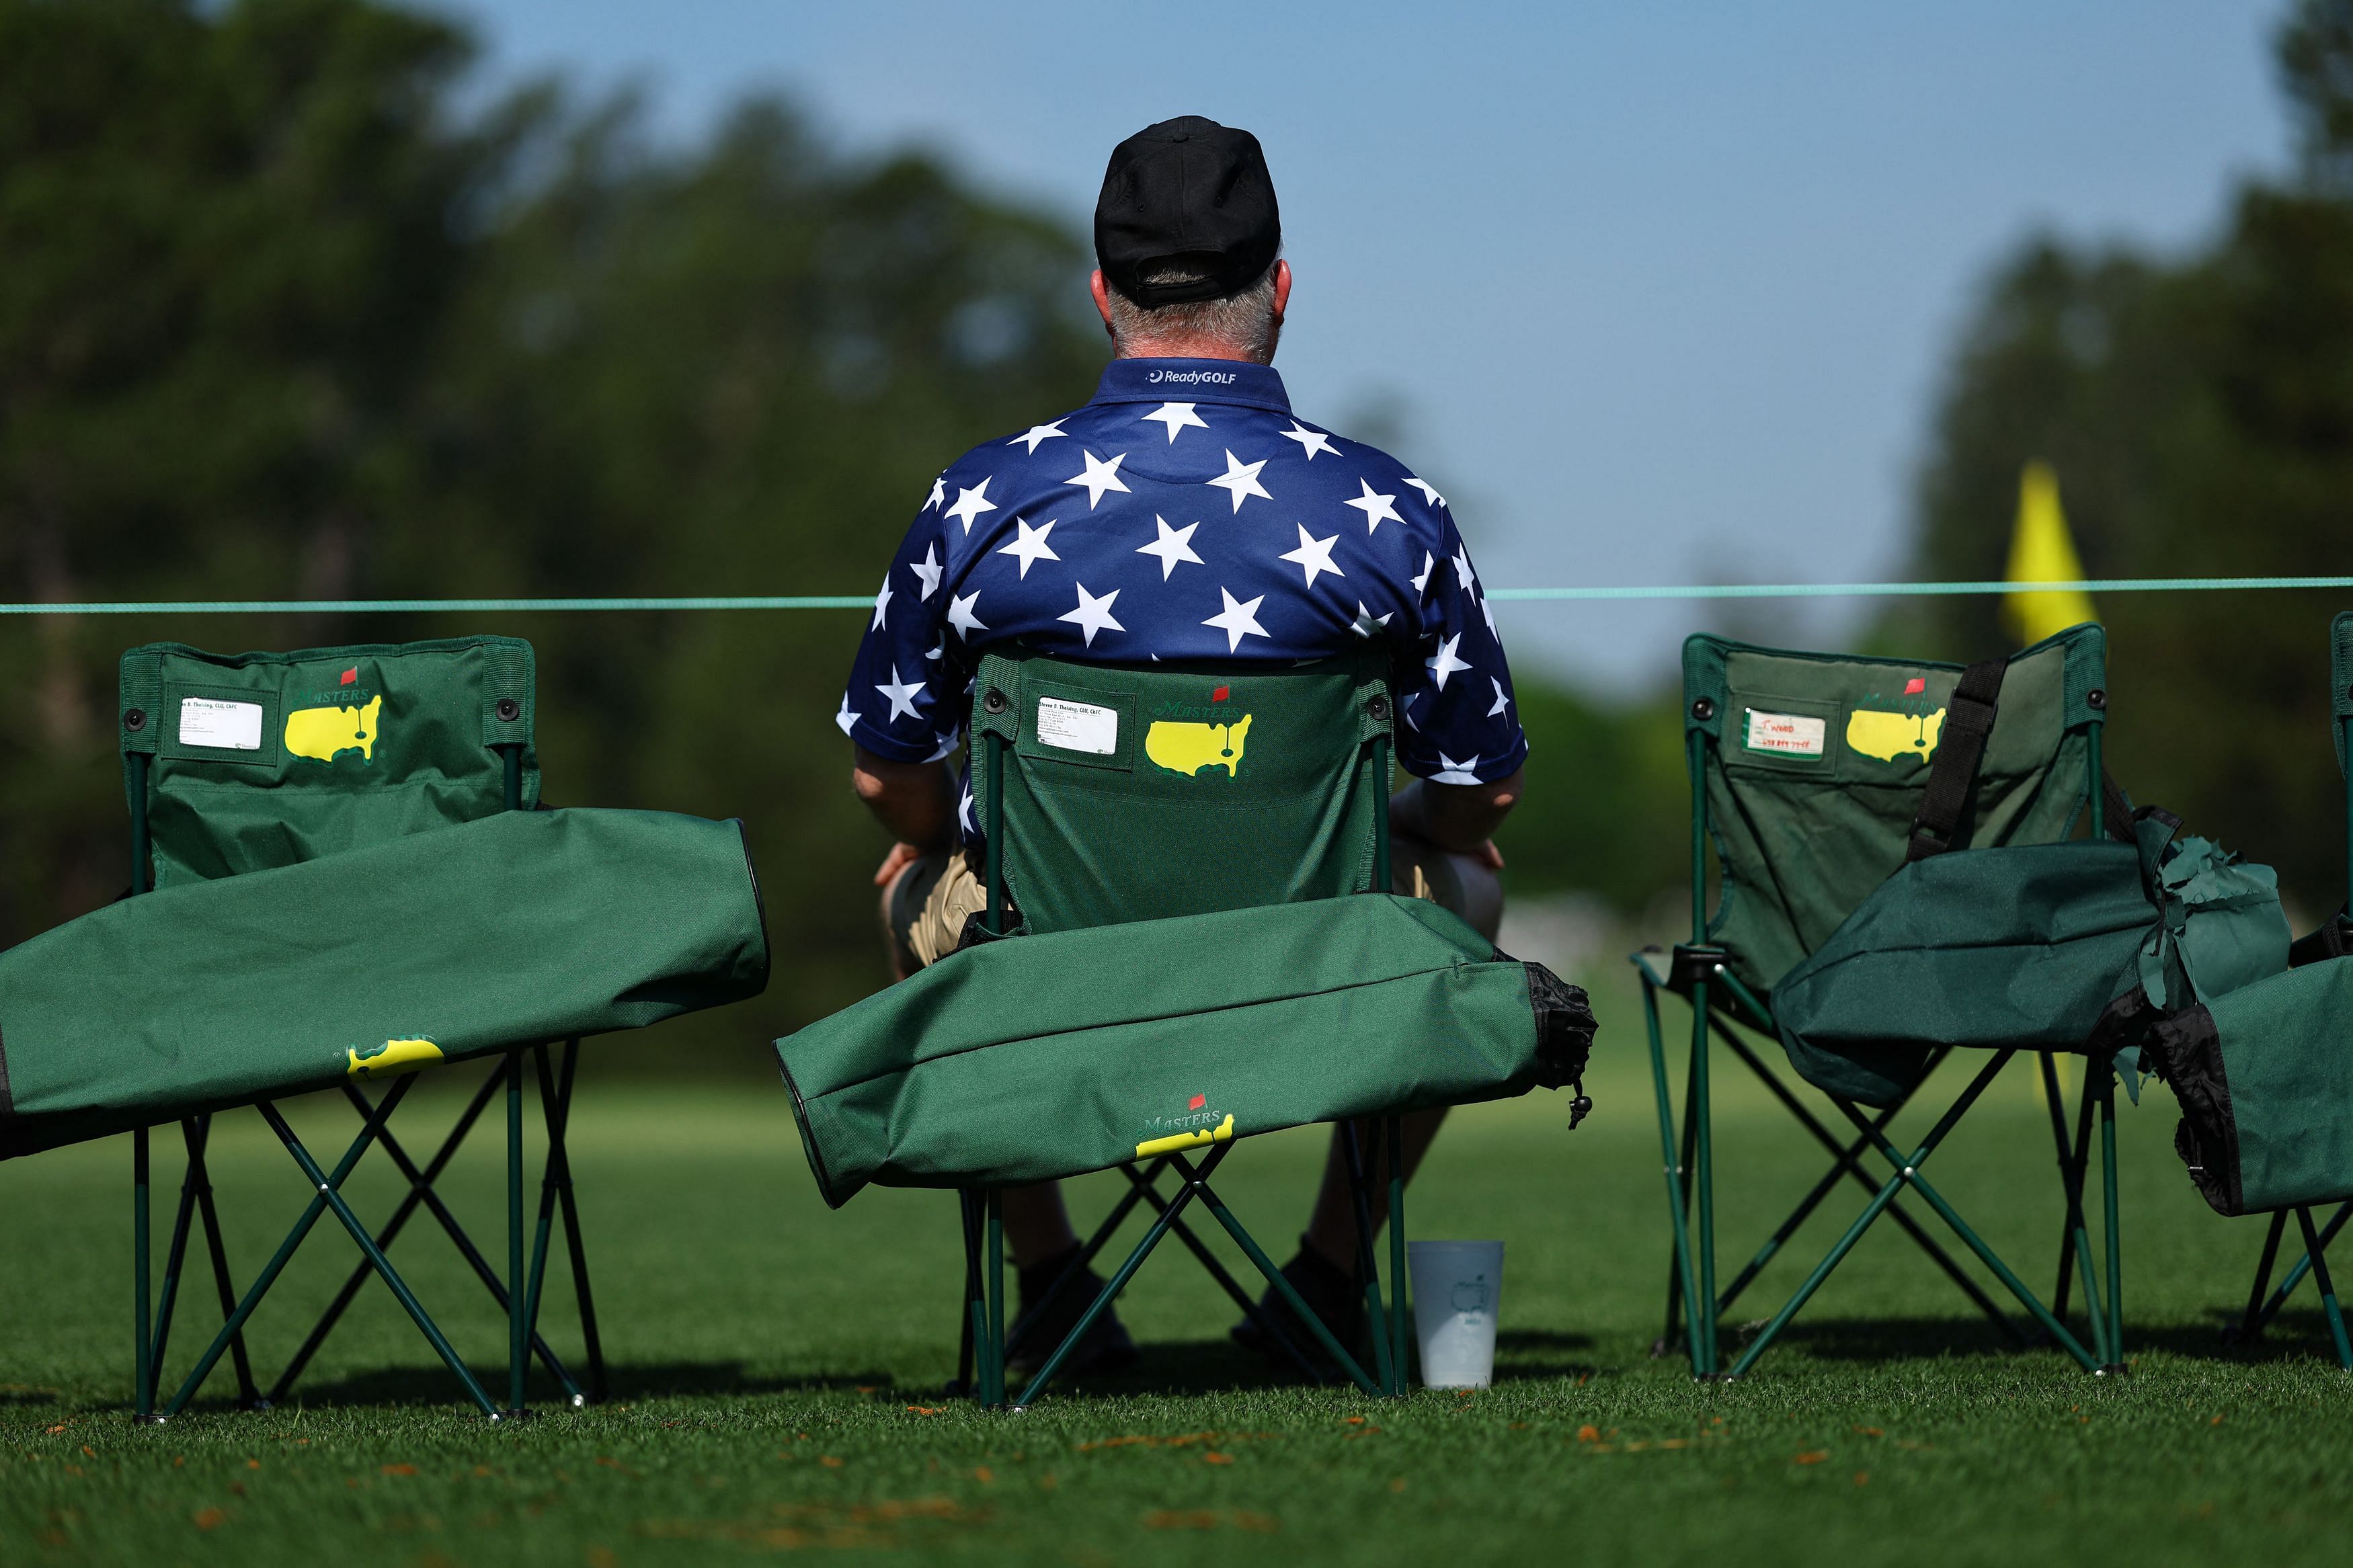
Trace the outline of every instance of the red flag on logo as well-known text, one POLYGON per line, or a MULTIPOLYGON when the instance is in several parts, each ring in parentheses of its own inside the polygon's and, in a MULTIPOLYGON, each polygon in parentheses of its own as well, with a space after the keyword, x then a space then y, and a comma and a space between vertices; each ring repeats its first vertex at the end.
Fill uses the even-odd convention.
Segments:
POLYGON ((1925 679, 1921 678, 1913 678, 1906 684, 1904 694, 1907 696, 1919 695, 1925 693, 1925 679))
POLYGON ((1211 702, 1223 702, 1229 700, 1229 686, 1220 686, 1214 689, 1211 697, 1211 702))
POLYGON ((340 678, 340 684, 346 686, 355 683, 357 679, 357 670, 354 667, 343 672, 340 678))
POLYGON ((1206 1103, 1206 1094, 1197 1094, 1191 1098, 1187 1106, 1188 1110, 1197 1110, 1202 1109, 1206 1103))

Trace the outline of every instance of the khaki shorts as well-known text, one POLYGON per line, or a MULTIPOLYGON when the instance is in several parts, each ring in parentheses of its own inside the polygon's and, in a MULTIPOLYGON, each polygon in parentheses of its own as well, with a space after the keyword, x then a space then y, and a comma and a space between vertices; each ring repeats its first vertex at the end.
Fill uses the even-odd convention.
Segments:
MULTIPOLYGON (((987 896, 974 853, 961 848, 936 852, 913 861, 893 882, 886 897, 887 921, 902 970, 911 973, 955 950, 971 916, 986 910, 987 896)), ((1500 880, 1493 871, 1470 857, 1445 852, 1421 840, 1393 835, 1391 842, 1393 891, 1434 901, 1459 916, 1491 941, 1496 937, 1504 907, 1500 880)))

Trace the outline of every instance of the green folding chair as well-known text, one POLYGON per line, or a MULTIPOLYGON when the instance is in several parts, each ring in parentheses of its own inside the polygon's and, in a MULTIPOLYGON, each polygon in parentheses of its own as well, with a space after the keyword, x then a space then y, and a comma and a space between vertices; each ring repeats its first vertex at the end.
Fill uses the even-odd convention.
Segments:
MULTIPOLYGON (((2307 1276, 2314 1277, 2341 1367, 2353 1373, 2353 1341, 2348 1339, 2327 1264, 2327 1250, 2353 1216, 2353 1201, 2342 1204, 2324 1226, 2316 1226, 2309 1205, 2274 1210, 2242 1319, 2224 1334, 2226 1341, 2243 1342, 2259 1338, 2307 1276), (2274 1289, 2269 1283, 2291 1213, 2297 1223, 2305 1251, 2274 1289)), ((2291 959, 2299 963, 2340 958, 2353 950, 2353 771, 2348 768, 2348 752, 2353 752, 2353 610, 2339 614, 2331 624, 2330 683, 2332 735, 2341 774, 2346 774, 2345 812, 2348 902, 2321 929, 2295 945, 2291 959)))
MULTIPOLYGON (((977 940, 1345 896, 1390 885, 1387 810, 1392 700, 1384 652, 1287 668, 1162 664, 1143 668, 1087 667, 1023 651, 986 656, 975 688, 976 799, 985 835, 989 902, 977 940)), ((1179 1112, 1164 1138, 1144 1140, 1122 1170, 1130 1186, 1029 1319, 1035 1324, 1141 1205, 1154 1217, 1102 1292, 1017 1395, 1008 1398, 1007 1359, 1023 1342, 1006 1335, 1000 1196, 997 1190, 960 1192, 965 1256, 959 1383, 983 1407, 1025 1407, 1040 1395, 1075 1346, 1163 1240, 1173 1233, 1225 1291, 1314 1383, 1325 1381, 1318 1365, 1258 1305, 1184 1219, 1198 1201, 1309 1329, 1332 1363, 1366 1394, 1403 1396, 1408 1383, 1403 1184, 1399 1121, 1378 1117, 1387 1152, 1390 1286, 1385 1310, 1370 1218, 1371 1173, 1356 1123, 1339 1123, 1357 1219, 1359 1281, 1367 1304, 1374 1364, 1369 1371, 1325 1327, 1208 1183, 1240 1140, 1213 1125, 1187 1125, 1179 1112)))
MULTIPOLYGON (((2054 1304, 2045 1307, 1926 1176, 1923 1167, 2017 1050, 1996 1049, 1922 1139, 1899 1147, 1887 1130, 1912 1094, 1872 1111, 1833 1094, 1829 1102, 1852 1132, 1837 1134, 1767 1063, 1744 1030, 1777 1038, 1774 990, 1914 853, 1915 834, 1931 835, 1926 848, 2048 844, 2105 827, 2100 741, 2105 704, 2102 630, 2082 625, 2016 655, 1998 677, 1999 719, 1972 667, 1774 650, 1706 635, 1683 646, 1684 730, 1692 798, 1693 938, 1661 966, 1655 951, 1633 955, 1641 980, 1672 1227, 1666 1325, 1655 1353, 1684 1344, 1695 1377, 1745 1375, 1878 1219, 1890 1218, 2013 1343, 2031 1340, 1900 1201, 1908 1188, 2086 1371, 2122 1367, 2112 1067, 2090 1063, 2071 1145, 2052 1052, 2038 1051, 2064 1195, 2065 1219, 2054 1304), (1831 1163, 1726 1286, 1717 1286, 1710 1041, 1731 1052, 1831 1157, 1831 1163), (1824 1200, 1848 1182, 1870 1194, 1868 1205, 1727 1369, 1718 1324, 1824 1200), (1673 1105, 1658 998, 1665 990, 1687 998, 1694 1019, 1680 1123, 1673 1105), (2082 1207, 2094 1107, 2100 1128, 2107 1286, 2102 1298, 2082 1207), (1929 784, 1938 743, 1983 748, 1967 791, 1929 784), (2093 1342, 2088 1350, 2063 1326, 2070 1281, 2080 1273, 2093 1342), (1707 901, 1711 847, 1721 881, 1713 914, 1707 901), (1873 1152, 1891 1167, 1883 1180, 1864 1173, 1873 1152)), ((1914 1088, 1949 1051, 1932 1051, 1914 1088)))
MULTIPOLYGON (((332 1170, 323 1169, 267 1099, 256 1106, 314 1190, 309 1206, 241 1298, 235 1291, 206 1161, 211 1113, 181 1119, 186 1165, 157 1298, 151 1294, 150 1129, 134 1130, 135 1418, 160 1422, 184 1410, 226 1352, 232 1362, 242 1405, 263 1408, 285 1396, 372 1274, 383 1281, 486 1417, 524 1414, 524 1373, 535 1354, 575 1406, 606 1395, 606 1372, 565 1139, 579 1042, 570 1039, 554 1065, 543 1044, 501 1057, 431 1156, 419 1164, 387 1125, 415 1079, 403 1061, 355 1060, 353 1078, 393 1079, 373 1101, 354 1080, 342 1086, 363 1126, 332 1170), (510 1373, 504 1409, 493 1401, 385 1256, 420 1206, 438 1222, 510 1321, 510 1373), (317 1220, 331 1211, 364 1256, 290 1363, 265 1394, 258 1389, 242 1332, 248 1321, 317 1220), (503 1282, 434 1186, 501 1086, 505 1092, 509 1239, 503 1282), (157 1404, 192 1223, 201 1224, 225 1323, 166 1404, 157 1404), (535 1327, 553 1221, 561 1213, 587 1361, 585 1386, 554 1353, 535 1327), (340 1188, 370 1146, 381 1146, 410 1185, 390 1219, 372 1234, 346 1204, 340 1188), (523 1253, 522 1086, 526 1054, 537 1078, 547 1144, 529 1275, 523 1253)), ((132 893, 280 868, 539 805, 532 647, 517 638, 480 637, 219 657, 172 643, 133 647, 121 660, 119 724, 132 829, 132 893)))

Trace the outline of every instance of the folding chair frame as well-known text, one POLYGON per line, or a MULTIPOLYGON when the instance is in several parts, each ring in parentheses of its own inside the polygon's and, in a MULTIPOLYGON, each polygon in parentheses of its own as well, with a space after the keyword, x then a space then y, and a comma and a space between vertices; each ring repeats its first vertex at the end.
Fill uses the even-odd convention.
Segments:
MULTIPOLYGON (((2353 1202, 2348 1202, 2317 1232, 2308 1205, 2293 1209, 2306 1250, 2267 1298, 2266 1292, 2290 1210, 2274 1211, 2244 1314, 2240 1322, 2225 1331, 2227 1341, 2244 1342, 2259 1338, 2307 1273, 2316 1279, 2340 1368, 2353 1373, 2353 1348, 2326 1262, 2326 1250, 2353 1215, 2353 1202)), ((2353 713, 2338 718, 2340 756, 2348 762, 2345 795, 2345 825, 2348 908, 2353 908, 2353 713)))
MULTIPOLYGON (((985 1409, 1023 1409, 1033 1403, 1163 1239, 1173 1232, 1258 1327, 1316 1384, 1326 1382, 1323 1373, 1233 1278, 1182 1217, 1198 1198, 1314 1336, 1324 1353, 1365 1394, 1402 1398, 1408 1392, 1408 1318, 1402 1124, 1395 1116, 1377 1119, 1386 1142, 1390 1286, 1385 1308, 1370 1218, 1370 1182, 1357 1121, 1338 1122, 1356 1221, 1357 1279, 1366 1301, 1376 1366, 1369 1373, 1336 1338, 1208 1182, 1240 1140, 1214 1146, 1198 1167, 1181 1152, 1160 1155, 1141 1170, 1132 1162, 1118 1166, 1131 1185, 1029 1315, 1008 1336, 1005 1315, 1002 1197, 998 1189, 967 1188, 959 1191, 965 1264, 957 1386, 985 1409), (1016 1396, 1008 1398, 1008 1363, 1062 1291, 1082 1276, 1139 1203, 1154 1210, 1154 1220, 1097 1296, 1016 1396), (1174 1198, 1163 1198, 1156 1184, 1172 1171, 1180 1181, 1174 1198)), ((1005 933, 1002 864, 1003 738, 984 731, 982 744, 988 782, 986 930, 994 936, 1005 933)), ((1374 886, 1386 889, 1391 878, 1386 818, 1375 826, 1374 886)), ((1385 792, 1389 774, 1388 742, 1372 741, 1373 777, 1385 792)))
MULTIPOLYGON (((2052 1053, 2039 1053, 2066 1205, 2054 1307, 2045 1307, 1920 1171, 2016 1051, 1997 1050, 1921 1142, 1907 1151, 1891 1141, 1885 1130, 1910 1097, 1875 1116, 1834 1096, 1830 1102, 1853 1127, 1851 1139, 1837 1138, 1733 1027, 1736 1019, 1776 1037, 1771 1011, 1729 972, 1725 951, 1707 942, 1706 864, 1709 827, 1704 735, 1688 736, 1687 759, 1693 803, 1692 872, 1693 941, 1675 948, 1665 973, 1644 952, 1631 955, 1641 983, 1672 1229, 1666 1326, 1653 1353, 1670 1353, 1681 1337, 1696 1379, 1744 1377, 1883 1213, 1891 1217, 2015 1345, 2031 1341, 1896 1200, 1909 1187, 2026 1310, 2043 1332, 2093 1373, 2124 1373, 2113 1071, 2106 1063, 2089 1064, 2072 1153, 2052 1053), (1717 1289, 1710 1071, 1711 1037, 1731 1050, 1834 1159, 1831 1166, 1721 1294, 1717 1289), (1720 1322, 1734 1302, 1831 1193, 1849 1179, 1873 1194, 1867 1206, 1727 1370, 1723 1364, 1720 1322), (1693 1027, 1681 1125, 1672 1104, 1659 1004, 1662 990, 1684 995, 1693 1010, 1693 1027), (2106 1289, 2104 1299, 2083 1213, 2094 1107, 2100 1125, 2106 1289), (2070 1284, 2078 1274, 2084 1289, 2092 1348, 2087 1350, 2064 1326, 2070 1284), (1892 1173, 1876 1184, 1861 1168, 1867 1152, 1883 1158, 1892 1173)), ((2099 720, 2088 724, 2087 808, 2094 837, 2103 832, 2099 720)))
MULTIPOLYGON (((236 1297, 206 1163, 211 1116, 204 1113, 181 1121, 188 1162, 158 1297, 151 1293, 150 1129, 138 1128, 133 1137, 134 1421, 160 1424, 184 1410, 225 1354, 230 1355, 243 1407, 264 1409, 286 1396, 371 1274, 382 1279, 483 1415, 494 1421, 527 1415, 524 1384, 530 1359, 536 1354, 575 1406, 607 1396, 607 1379, 565 1142, 579 1042, 568 1040, 559 1068, 551 1070, 545 1045, 504 1053, 426 1165, 420 1169, 387 1129, 390 1115, 416 1079, 404 1075, 373 1103, 355 1085, 343 1086, 363 1125, 331 1173, 323 1171, 270 1101, 256 1106, 315 1191, 311 1203, 241 1299, 236 1297), (508 1404, 496 1405, 385 1255, 419 1205, 432 1214, 509 1319, 508 1404), (322 1215, 331 1210, 358 1246, 363 1258, 267 1395, 257 1391, 243 1332, 246 1323, 322 1215), (503 1284, 438 1194, 434 1184, 500 1088, 505 1088, 508 1217, 507 1282, 503 1284), (164 1408, 156 1407, 192 1219, 201 1219, 225 1323, 164 1408), (537 1331, 542 1289, 554 1221, 560 1209, 587 1355, 589 1382, 585 1391, 537 1331), (384 1228, 371 1235, 341 1195, 341 1186, 372 1145, 381 1145, 409 1183, 409 1190, 384 1228), (526 1275, 523 1241, 522 1063, 526 1049, 533 1058, 547 1141, 536 1226, 526 1275)), ((149 844, 145 808, 146 753, 132 752, 132 892, 148 892, 149 844)), ((503 746, 505 808, 520 809, 521 747, 503 746)))

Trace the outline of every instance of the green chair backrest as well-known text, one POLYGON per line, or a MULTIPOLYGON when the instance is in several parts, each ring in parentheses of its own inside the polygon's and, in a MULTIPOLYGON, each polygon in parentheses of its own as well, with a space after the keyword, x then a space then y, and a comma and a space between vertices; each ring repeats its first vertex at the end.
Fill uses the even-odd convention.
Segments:
MULTIPOLYGON (((1828 937, 1870 893, 1903 865, 1941 726, 1962 666, 1776 650, 1704 635, 1688 638, 1683 652, 1685 737, 1694 784, 1694 904, 1704 872, 1700 833, 1712 835, 1723 882, 1705 940, 1726 950, 1733 974, 1761 995, 1828 937)), ((2022 651, 2010 661, 1957 847, 2047 843, 2066 837, 2098 789, 2098 730, 2105 705, 2103 629, 2083 624, 2022 651)))
POLYGON ((127 651, 121 659, 118 725, 136 850, 145 841, 156 887, 279 868, 538 803, 540 776, 533 744, 534 661, 530 644, 512 637, 477 637, 448 640, 218 656, 176 644, 152 644, 127 651))
POLYGON ((1028 931, 1044 932, 1331 897, 1369 889, 1387 875, 1386 806, 1392 700, 1385 649, 1296 667, 1169 665, 1134 667, 1085 666, 1019 649, 986 656, 977 673, 973 714, 976 805, 987 838, 991 889, 1008 892, 1028 931))

